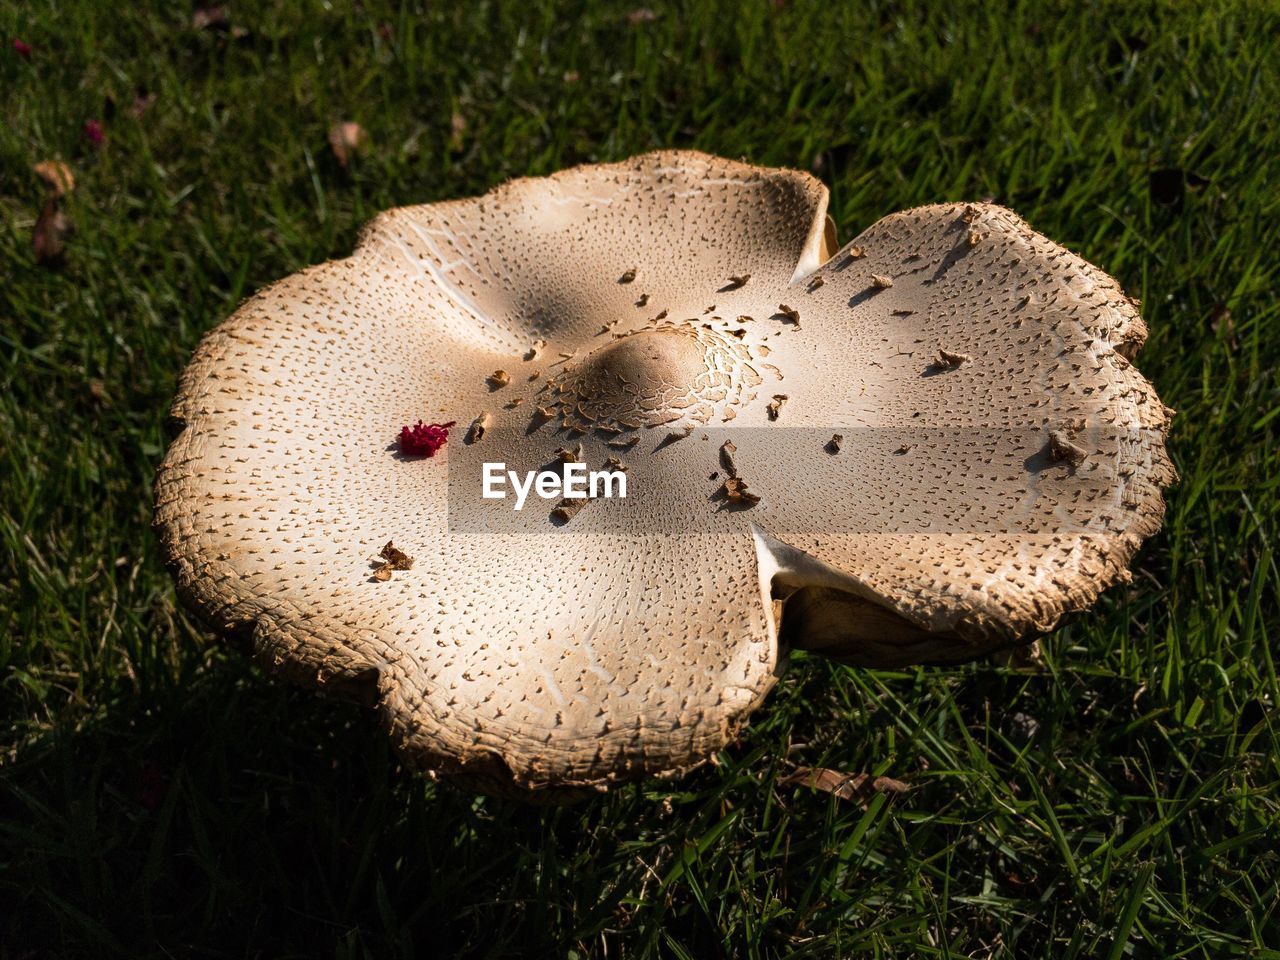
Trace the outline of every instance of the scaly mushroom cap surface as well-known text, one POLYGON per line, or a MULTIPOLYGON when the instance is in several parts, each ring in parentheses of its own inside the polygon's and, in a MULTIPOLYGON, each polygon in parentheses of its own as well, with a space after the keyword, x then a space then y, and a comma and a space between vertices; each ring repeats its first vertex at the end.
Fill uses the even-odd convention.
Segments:
POLYGON ((485 790, 565 796, 627 778, 690 769, 729 741, 775 682, 791 645, 882 666, 970 658, 1046 631, 1120 578, 1140 542, 1159 527, 1172 470, 1163 445, 1170 412, 1129 361, 1146 336, 1138 311, 1113 280, 996 205, 947 203, 890 215, 835 252, 824 186, 803 172, 760 168, 690 152, 665 152, 508 183, 479 198, 386 211, 367 225, 352 257, 305 270, 261 291, 203 340, 182 380, 172 413, 181 427, 157 475, 156 526, 181 596, 217 629, 241 636, 276 673, 374 703, 409 761, 485 790), (573 461, 626 468, 628 498, 573 503, 568 511, 532 496, 522 511, 479 498, 480 464, 499 461, 520 472, 573 461), (402 456, 392 441, 403 424, 457 421, 448 443, 431 458, 402 456), (415 562, 380 580, 370 563, 389 539, 415 562))

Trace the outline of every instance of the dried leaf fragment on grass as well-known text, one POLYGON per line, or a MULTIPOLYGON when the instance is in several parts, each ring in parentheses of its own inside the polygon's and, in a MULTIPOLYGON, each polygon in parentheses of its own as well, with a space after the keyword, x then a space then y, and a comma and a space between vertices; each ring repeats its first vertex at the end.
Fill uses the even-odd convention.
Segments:
POLYGON ((32 169, 38 178, 45 183, 50 197, 62 197, 72 192, 75 188, 75 178, 69 166, 61 160, 46 160, 34 164, 32 169))
POLYGON ((73 230, 71 221, 62 210, 56 197, 50 196, 46 200, 33 229, 32 242, 36 263, 48 265, 56 263, 61 259, 65 251, 65 242, 73 230))
POLYGON ((1209 317, 1210 328, 1215 336, 1223 336, 1227 345, 1232 352, 1236 351, 1239 346, 1235 331, 1231 310, 1224 304, 1220 302, 1215 304, 1211 310, 1209 317))
POLYGON ((344 121, 334 124, 330 129, 328 135, 329 144, 338 163, 343 169, 347 169, 353 157, 365 147, 368 141, 368 136, 361 124, 351 121, 344 121))
POLYGON ((229 24, 229 11, 226 5, 212 5, 197 8, 193 11, 191 19, 191 30, 198 32, 217 27, 226 28, 229 24))
POLYGON ((127 115, 134 119, 139 119, 153 106, 157 99, 157 94, 140 87, 135 92, 134 98, 126 110, 127 115))
POLYGON ((903 794, 909 790, 908 785, 898 780, 883 776, 873 777, 864 773, 851 774, 828 768, 800 767, 779 781, 779 785, 785 786, 800 785, 824 792, 843 800, 864 801, 877 794, 903 794))

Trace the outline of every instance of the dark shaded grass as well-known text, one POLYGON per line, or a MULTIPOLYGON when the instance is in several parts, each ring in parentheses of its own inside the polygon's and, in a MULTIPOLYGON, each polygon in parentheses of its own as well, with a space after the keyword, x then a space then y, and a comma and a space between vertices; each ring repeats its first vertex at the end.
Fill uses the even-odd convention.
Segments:
POLYGON ((785 4, 656 6, 657 20, 631 27, 623 4, 557 11, 548 3, 432 5, 427 9, 291 3, 234 12, 247 37, 189 30, 185 10, 78 2, 0 7, 0 612, 0 956, 725 956, 1280 957, 1276 524, 1280 227, 1280 17, 1263 5, 785 4), (176 607, 148 529, 150 481, 175 380, 197 339, 251 291, 304 265, 348 253, 360 224, 382 207, 476 193, 506 178, 680 145, 814 170, 832 186, 832 211, 846 238, 893 209, 991 195, 1122 280, 1153 328, 1139 364, 1179 414, 1171 447, 1184 481, 1171 495, 1167 528, 1139 555, 1134 581, 1046 640, 1047 669, 1029 674, 987 663, 888 673, 798 662, 740 742, 713 766, 672 784, 648 783, 575 808, 542 810, 457 793, 403 774, 369 714, 279 686, 203 636, 176 607), (29 163, 57 154, 73 162, 80 185, 68 208, 78 228, 62 270, 35 268, 28 239, 41 197, 29 163), (775 784, 795 763, 890 774, 914 785, 908 796, 855 805, 775 784), (324 133, 339 118, 362 122, 374 146, 346 173, 329 156, 324 133), (106 120, 106 150, 83 148, 78 129, 91 116, 106 120), (126 111, 140 88, 158 97, 139 120, 126 111), (28 64, 7 47, 15 35, 36 47, 28 64), (452 143, 451 113, 468 125, 452 143))

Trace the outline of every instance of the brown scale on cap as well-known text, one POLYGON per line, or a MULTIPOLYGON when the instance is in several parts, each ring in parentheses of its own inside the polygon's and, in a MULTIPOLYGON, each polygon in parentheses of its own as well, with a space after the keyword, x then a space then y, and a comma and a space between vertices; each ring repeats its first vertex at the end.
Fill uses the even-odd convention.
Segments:
POLYGON ((791 646, 875 666, 964 659, 1016 644, 1086 606, 1115 580, 1163 517, 1162 487, 1174 478, 1162 443, 1170 414, 1130 361, 1146 335, 1136 309, 1114 281, 997 206, 947 204, 892 214, 836 252, 822 184, 802 172, 758 168, 694 153, 668 152, 506 184, 483 197, 389 211, 373 219, 351 258, 313 267, 259 292, 203 340, 182 380, 172 414, 183 426, 156 475, 156 528, 182 598, 219 630, 238 634, 276 674, 375 704, 408 762, 480 789, 562 801, 627 779, 696 767, 725 745, 768 693, 791 646), (628 499, 596 500, 558 529, 547 509, 493 514, 493 529, 471 534, 449 526, 448 467, 481 459, 543 465, 579 443, 589 464, 627 449, 628 499), (398 457, 390 441, 401 425, 420 420, 484 425, 483 443, 448 442, 434 458, 398 457), (725 510, 707 488, 724 438, 701 442, 713 425, 738 439, 733 459, 762 501, 725 510), (769 342, 771 370, 759 362, 771 323, 727 324, 718 317, 765 316, 802 297, 805 325, 769 342), (383 583, 371 582, 369 562, 392 531, 416 561, 383 583), (637 293, 664 307, 665 318, 606 342, 595 334, 612 319, 636 316, 637 293), (497 405, 486 377, 547 353, 552 384, 514 377, 497 405), (786 381, 786 418, 770 422, 762 379, 786 381), (925 366, 940 346, 972 360, 940 372, 925 366), (556 544, 519 526, 535 513, 556 544), (823 448, 835 430, 848 439, 838 457, 823 448), (726 279, 750 274, 750 282, 725 292, 726 279))

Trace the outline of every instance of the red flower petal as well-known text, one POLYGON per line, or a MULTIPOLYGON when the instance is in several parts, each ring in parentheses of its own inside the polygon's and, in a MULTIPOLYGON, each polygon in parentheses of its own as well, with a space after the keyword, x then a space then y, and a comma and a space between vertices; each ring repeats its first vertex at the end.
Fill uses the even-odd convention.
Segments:
POLYGON ((420 420, 413 426, 403 426, 399 435, 399 444, 401 453, 406 455, 432 457, 447 441, 449 428, 457 425, 455 421, 442 424, 425 424, 420 420))
POLYGON ((91 119, 86 122, 82 129, 82 138, 95 148, 99 148, 103 145, 105 138, 105 132, 103 124, 98 119, 91 119))
POLYGON ((17 38, 12 39, 12 47, 15 52, 25 60, 30 60, 33 48, 28 44, 17 38))

